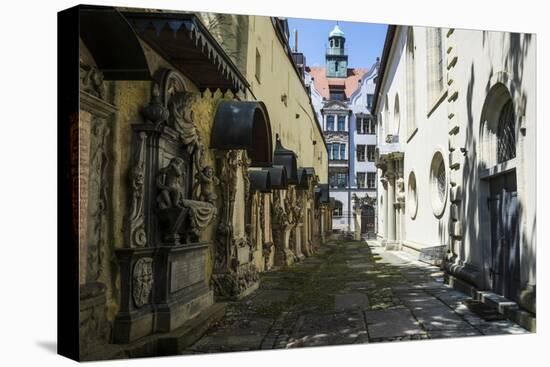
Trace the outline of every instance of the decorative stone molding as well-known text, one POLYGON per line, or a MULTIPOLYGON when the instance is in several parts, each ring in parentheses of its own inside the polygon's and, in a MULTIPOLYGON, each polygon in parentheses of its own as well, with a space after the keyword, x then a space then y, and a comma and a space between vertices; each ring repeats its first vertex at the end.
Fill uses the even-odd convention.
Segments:
POLYGON ((88 189, 89 197, 88 209, 89 213, 89 228, 87 232, 88 238, 87 255, 87 281, 99 281, 103 271, 103 262, 105 250, 106 234, 106 218, 108 207, 108 195, 109 181, 107 175, 107 168, 110 161, 108 151, 109 147, 107 142, 110 132, 106 119, 95 117, 92 120, 92 124, 90 140, 91 151, 88 189))
POLYGON ((134 265, 133 276, 132 293, 134 304, 138 308, 150 303, 150 299, 153 286, 153 258, 144 257, 139 259, 134 265))
POLYGON ((147 245, 147 235, 145 227, 145 217, 144 204, 145 188, 144 183, 146 172, 145 161, 147 134, 143 131, 138 134, 137 150, 135 155, 130 177, 131 187, 131 206, 129 220, 129 241, 130 247, 143 247, 147 245))

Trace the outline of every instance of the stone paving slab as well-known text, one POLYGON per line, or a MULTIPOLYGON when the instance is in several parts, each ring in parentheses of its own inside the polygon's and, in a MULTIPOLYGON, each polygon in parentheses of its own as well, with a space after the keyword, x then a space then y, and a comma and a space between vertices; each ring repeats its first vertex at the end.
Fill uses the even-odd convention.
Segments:
POLYGON ((369 307, 369 301, 367 295, 360 293, 349 293, 345 294, 335 295, 335 310, 361 309, 365 309, 369 307))
POLYGON ((367 327, 370 338, 386 338, 407 336, 426 333, 424 331, 408 309, 394 309, 392 310, 368 311, 365 312, 365 316, 367 323, 367 327))
POLYGON ((297 321, 292 334, 297 335, 304 333, 320 333, 341 332, 360 331, 365 329, 365 323, 362 312, 358 311, 344 311, 346 312, 313 313, 302 315, 297 321))
POLYGON ((259 349, 262 341, 272 324, 273 320, 257 319, 251 320, 247 319, 240 320, 230 325, 218 329, 211 334, 204 337, 190 349, 201 352, 222 351, 237 351, 254 350, 259 349))
POLYGON ((287 290, 265 289, 257 291, 254 295, 252 299, 252 303, 261 304, 286 303, 292 293, 291 291, 287 290))
POLYGON ((426 330, 464 329, 472 327, 467 322, 446 306, 439 306, 437 307, 428 307, 420 309, 415 309, 411 311, 426 330))
POLYGON ((460 329, 437 330, 433 330, 428 332, 428 334, 431 339, 444 338, 453 338, 473 336, 478 336, 483 335, 482 333, 473 327, 468 328, 460 329))
POLYGON ((510 321, 486 321, 468 309, 463 302, 472 298, 443 284, 441 268, 415 260, 407 254, 399 251, 385 251, 385 247, 351 241, 326 244, 312 256, 288 268, 274 269, 261 275, 260 288, 254 293, 242 300, 230 303, 224 319, 209 330, 193 347, 181 352, 187 354, 245 350, 287 348, 374 342, 446 338, 485 335, 520 334, 529 332, 510 321))
POLYGON ((492 335, 515 334, 527 334, 530 332, 525 329, 509 320, 501 321, 482 324, 478 326, 479 330, 485 335, 492 335))
POLYGON ((368 342, 368 335, 366 330, 359 331, 343 332, 311 333, 300 333, 291 337, 286 347, 288 348, 305 347, 336 345, 340 345, 362 343, 368 342))
POLYGON ((357 281, 347 282, 345 285, 346 289, 352 289, 360 291, 363 291, 376 288, 376 284, 373 280, 369 280, 367 281, 357 281))

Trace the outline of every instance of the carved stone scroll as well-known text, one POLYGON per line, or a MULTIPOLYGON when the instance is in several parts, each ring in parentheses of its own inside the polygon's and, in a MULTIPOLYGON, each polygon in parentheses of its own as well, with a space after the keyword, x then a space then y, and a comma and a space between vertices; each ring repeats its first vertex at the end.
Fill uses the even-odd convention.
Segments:
POLYGON ((129 220, 130 232, 130 247, 143 247, 147 245, 147 235, 145 227, 144 199, 145 193, 144 181, 146 172, 145 159, 147 134, 144 132, 140 132, 138 136, 138 147, 131 174, 131 186, 132 190, 131 207, 129 220))

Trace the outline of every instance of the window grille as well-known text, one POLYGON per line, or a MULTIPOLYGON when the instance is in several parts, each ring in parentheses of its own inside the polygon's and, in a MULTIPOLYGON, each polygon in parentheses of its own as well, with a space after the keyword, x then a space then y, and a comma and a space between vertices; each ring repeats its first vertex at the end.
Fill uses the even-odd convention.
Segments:
POLYGON ((497 130, 497 162, 501 163, 516 157, 515 125, 515 115, 512 100, 509 100, 502 108, 499 118, 497 130))

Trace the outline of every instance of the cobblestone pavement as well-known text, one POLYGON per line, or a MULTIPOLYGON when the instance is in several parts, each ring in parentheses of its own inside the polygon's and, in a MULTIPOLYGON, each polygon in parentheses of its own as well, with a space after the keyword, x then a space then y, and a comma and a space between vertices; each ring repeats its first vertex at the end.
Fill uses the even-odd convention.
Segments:
POLYGON ((471 311, 464 303, 469 297, 443 284, 443 274, 439 268, 414 260, 404 252, 387 252, 375 241, 363 242, 337 242, 326 245, 313 256, 291 267, 262 273, 260 289, 240 301, 229 304, 224 318, 210 329, 200 340, 182 353, 186 354, 347 344, 469 336, 529 333, 524 329, 509 320, 487 321, 471 311))

